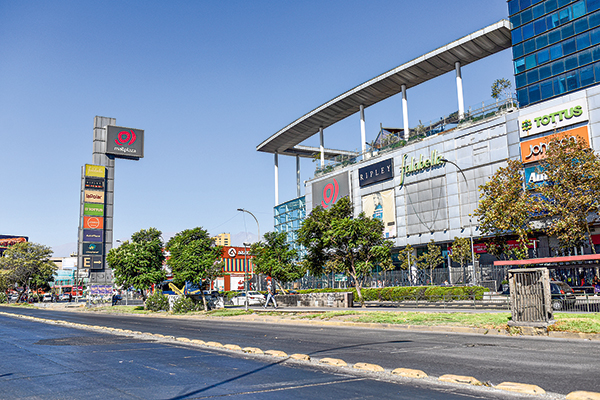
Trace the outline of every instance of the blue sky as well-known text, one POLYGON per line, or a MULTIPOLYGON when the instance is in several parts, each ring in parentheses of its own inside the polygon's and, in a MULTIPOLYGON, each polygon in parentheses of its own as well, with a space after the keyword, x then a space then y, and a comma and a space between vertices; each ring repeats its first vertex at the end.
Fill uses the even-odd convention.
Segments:
MULTIPOLYGON (((22 1, 4 0, 0 2, 0 122, 2 189, 0 200, 0 234, 27 235, 32 241, 53 247, 57 256, 65 256, 76 248, 81 166, 92 161, 92 131, 94 115, 116 118, 118 125, 146 130, 145 158, 139 161, 116 160, 114 227, 115 239, 125 240, 141 228, 156 227, 168 235, 200 225, 212 234, 230 232, 239 245, 246 235, 255 240, 256 222, 237 208, 247 208, 259 218, 261 233, 273 230, 274 182, 273 155, 255 151, 257 145, 284 126, 336 96, 392 68, 508 16, 505 0, 328 1, 22 1)), ((408 91, 410 126, 446 115, 457 109, 454 73, 450 73, 408 91)), ((462 68, 465 105, 474 105, 490 98, 490 85, 501 76, 513 80, 510 49, 462 68)), ((402 127, 401 97, 396 96, 366 109, 367 141, 374 140, 380 126, 402 127)), ((325 131, 325 146, 350 150, 360 148, 360 120, 357 113, 325 131)), ((296 198, 295 158, 280 157, 280 202, 296 198)), ((302 180, 311 179, 316 165, 310 160, 301 160, 302 180)), ((304 144, 318 145, 316 136, 304 144)))

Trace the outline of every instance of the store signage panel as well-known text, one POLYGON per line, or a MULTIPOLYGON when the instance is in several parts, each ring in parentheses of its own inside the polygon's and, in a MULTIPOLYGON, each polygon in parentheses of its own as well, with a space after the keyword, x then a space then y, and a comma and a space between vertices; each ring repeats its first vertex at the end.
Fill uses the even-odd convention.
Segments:
POLYGON ((586 121, 589 120, 587 104, 584 98, 579 100, 570 102, 519 117, 518 121, 520 137, 522 138, 539 134, 545 132, 586 121))
POLYGON ((104 194, 106 194, 102 191, 86 190, 84 192, 84 202, 89 203, 97 203, 104 204, 104 194))
POLYGON ((83 256, 82 259, 83 260, 82 264, 82 268, 86 269, 97 270, 101 270, 102 268, 102 256, 83 256))
POLYGON ((102 229, 104 228, 103 223, 103 218, 101 217, 89 216, 84 216, 84 223, 83 228, 86 229, 102 229))
POLYGON ((103 242, 104 231, 103 230, 95 229, 84 229, 83 232, 83 241, 86 242, 103 242))
POLYGON ((393 159, 391 158, 386 160, 385 160, 359 169, 359 186, 362 187, 393 178, 394 174, 393 163, 393 159))
POLYGON ((428 169, 442 167, 445 163, 443 156, 436 151, 438 150, 432 150, 429 158, 421 154, 417 157, 410 157, 406 154, 403 155, 400 167, 400 186, 404 185, 404 180, 405 176, 428 170, 428 169))
POLYGON ((103 253, 103 247, 101 243, 83 243, 83 254, 86 255, 102 255, 103 253))
POLYGON ((114 126, 107 126, 107 137, 106 154, 114 155, 118 157, 129 158, 143 158, 144 146, 144 130, 129 128, 114 126))
POLYGON ((103 204, 84 203, 84 215, 89 216, 103 216, 104 214, 104 204, 103 204))
POLYGON ((590 144, 587 125, 578 128, 545 136, 540 138, 529 140, 530 141, 521 142, 521 155, 523 164, 529 163, 544 159, 546 156, 546 150, 551 143, 560 140, 573 140, 583 142, 588 148, 590 144))
POLYGON ((350 191, 349 176, 348 172, 345 172, 322 180, 312 184, 312 190, 313 208, 320 206, 327 209, 337 202, 339 199, 350 195, 350 191))
POLYGON ((547 176, 544 172, 543 166, 533 166, 524 168, 525 180, 526 185, 530 190, 541 185, 547 180, 547 176))
POLYGON ((105 180, 104 178, 92 177, 85 177, 85 189, 91 189, 104 190, 105 186, 105 180))
POLYGON ((92 177, 105 178, 106 174, 106 168, 103 166, 87 164, 85 164, 85 176, 90 177, 92 177))
POLYGON ((396 237, 396 224, 395 189, 391 189, 389 190, 371 194, 362 197, 362 210, 366 215, 375 219, 380 219, 384 225, 384 236, 387 238, 392 238, 396 237))

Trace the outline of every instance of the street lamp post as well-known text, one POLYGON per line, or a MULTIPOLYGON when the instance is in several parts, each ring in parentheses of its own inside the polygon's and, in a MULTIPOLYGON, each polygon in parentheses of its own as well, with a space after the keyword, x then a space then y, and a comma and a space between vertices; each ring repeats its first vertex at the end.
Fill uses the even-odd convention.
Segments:
MULTIPOLYGON (((259 223, 257 219, 254 214, 249 211, 242 208, 238 208, 237 211, 244 212, 250 214, 255 220, 257 224, 258 241, 260 241, 261 237, 260 236, 260 230, 259 223)), ((258 290, 261 290, 261 286, 260 275, 258 278, 258 290)))
POLYGON ((248 265, 247 254, 248 250, 247 249, 249 245, 250 247, 250 243, 246 242, 243 242, 244 247, 245 251, 244 255, 245 261, 244 267, 245 295, 245 310, 248 310, 249 301, 248 298, 248 283, 249 285, 248 278, 248 265))
MULTIPOLYGON (((472 219, 469 213, 469 227, 470 235, 469 233, 471 248, 472 261, 473 269, 473 283, 476 284, 477 282, 477 277, 475 265, 475 260, 474 245, 473 236, 472 219)), ((441 161, 450 163, 455 166, 462 175, 464 180, 467 187, 468 195, 468 200, 470 204, 470 190, 468 182, 463 170, 455 163, 442 157, 441 161)), ((459 216, 461 211, 460 208, 460 200, 459 203, 459 216)))

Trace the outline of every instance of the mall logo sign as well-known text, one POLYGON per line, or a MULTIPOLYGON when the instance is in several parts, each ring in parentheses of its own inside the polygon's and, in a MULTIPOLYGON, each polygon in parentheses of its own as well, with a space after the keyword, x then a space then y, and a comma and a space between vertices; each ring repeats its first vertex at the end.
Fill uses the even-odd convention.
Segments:
POLYGON ((122 158, 143 158, 144 142, 144 130, 112 126, 108 125, 107 128, 107 137, 106 154, 110 154, 122 158))
POLYGON ((538 112, 525 115, 519 118, 520 134, 521 138, 534 135, 587 121, 589 119, 587 105, 585 99, 581 99, 554 107, 542 110, 538 112))
POLYGON ((408 162, 408 155, 403 155, 401 164, 400 169, 400 181, 399 186, 403 186, 405 176, 426 170, 430 168, 444 165, 443 156, 436 151, 438 150, 432 150, 430 158, 426 158, 421 154, 418 159, 412 156, 408 162))

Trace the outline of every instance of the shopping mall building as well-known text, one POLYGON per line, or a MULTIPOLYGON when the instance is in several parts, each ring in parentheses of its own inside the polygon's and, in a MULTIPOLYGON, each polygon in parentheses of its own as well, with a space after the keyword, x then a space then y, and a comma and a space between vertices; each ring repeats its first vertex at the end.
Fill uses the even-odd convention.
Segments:
MULTIPOLYGON (((422 55, 349 90, 297 119, 258 145, 256 150, 273 154, 275 166, 275 230, 287 233, 291 243, 303 219, 317 206, 330 207, 343 196, 351 196, 356 214, 363 212, 383 220, 386 236, 393 240, 396 252, 407 245, 422 249, 433 239, 447 255, 448 247, 455 237, 473 237, 482 264, 491 263, 495 258, 487 254, 482 236, 472 215, 479 197, 478 188, 511 158, 524 163, 526 179, 531 183, 541 183, 545 177, 536 167, 544 155, 546 144, 558 134, 566 134, 584 142, 596 151, 600 151, 600 6, 600 0, 510 0, 508 4, 509 20, 502 20, 422 55), (468 108, 464 107, 461 67, 512 47, 516 95, 468 108), (447 73, 456 75, 457 111, 427 126, 409 127, 410 90, 427 81, 447 73), (364 109, 394 95, 402 97, 403 127, 391 129, 382 128, 372 146, 366 147, 364 109), (323 138, 325 129, 356 113, 361 117, 355 134, 364 147, 358 152, 324 148, 323 138), (280 203, 278 165, 280 155, 296 157, 297 198, 280 203), (299 165, 300 157, 319 157, 320 165, 313 179, 305 182, 305 194, 301 197, 299 165), (301 144, 313 135, 320 135, 320 148, 301 144)), ((556 241, 538 232, 531 236, 531 246, 539 257, 555 255, 556 241)), ((600 225, 593 230, 593 240, 600 253, 600 225)), ((574 254, 590 253, 590 248, 573 249, 574 254)))

